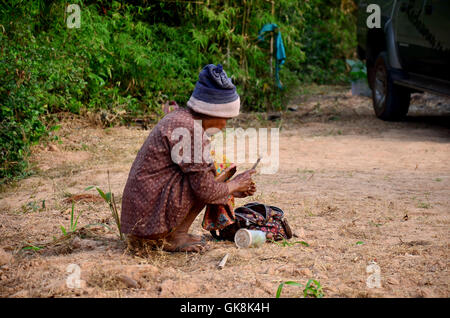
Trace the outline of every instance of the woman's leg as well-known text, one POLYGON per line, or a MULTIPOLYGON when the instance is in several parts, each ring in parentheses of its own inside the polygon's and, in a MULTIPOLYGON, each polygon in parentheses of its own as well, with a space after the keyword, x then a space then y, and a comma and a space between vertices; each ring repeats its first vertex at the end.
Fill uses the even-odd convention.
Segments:
POLYGON ((203 209, 204 205, 200 206, 195 206, 191 209, 182 222, 175 230, 165 237, 166 245, 164 249, 170 251, 199 252, 204 251, 205 244, 199 236, 188 234, 188 232, 193 222, 198 215, 201 211, 203 209))

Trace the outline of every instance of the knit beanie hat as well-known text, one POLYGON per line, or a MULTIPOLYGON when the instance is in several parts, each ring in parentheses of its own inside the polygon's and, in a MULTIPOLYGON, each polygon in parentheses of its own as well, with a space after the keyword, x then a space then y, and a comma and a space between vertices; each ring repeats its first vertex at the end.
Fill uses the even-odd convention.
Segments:
POLYGON ((187 106, 197 113, 199 113, 214 117, 227 118, 235 117, 239 114, 240 104, 240 99, 235 87, 230 78, 228 78, 221 64, 216 65, 210 64, 203 68, 199 75, 199 79, 190 98, 187 103, 187 106))

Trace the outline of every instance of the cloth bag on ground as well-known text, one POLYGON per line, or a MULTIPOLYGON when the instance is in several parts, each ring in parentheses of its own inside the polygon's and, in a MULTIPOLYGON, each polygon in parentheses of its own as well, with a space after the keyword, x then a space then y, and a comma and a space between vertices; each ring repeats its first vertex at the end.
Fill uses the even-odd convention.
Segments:
POLYGON ((210 231, 213 237, 219 240, 226 240, 233 241, 235 233, 241 228, 245 228, 251 230, 259 230, 265 232, 267 241, 288 239, 292 238, 292 231, 287 221, 284 217, 284 213, 279 207, 265 205, 257 202, 245 204, 245 205, 234 210, 235 218, 235 222, 218 231, 210 231))

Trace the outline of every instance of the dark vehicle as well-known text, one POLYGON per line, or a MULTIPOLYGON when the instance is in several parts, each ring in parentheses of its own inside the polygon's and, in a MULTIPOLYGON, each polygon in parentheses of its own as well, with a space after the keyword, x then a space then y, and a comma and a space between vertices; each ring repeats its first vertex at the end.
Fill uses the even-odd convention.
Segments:
POLYGON ((373 106, 377 117, 386 120, 400 120, 408 113, 411 92, 427 92, 450 96, 450 0, 360 0, 359 4, 357 33, 358 41, 358 55, 361 60, 366 60, 369 86, 372 90, 373 106), (380 18, 378 27, 373 27, 373 22, 377 13, 374 7, 379 8, 380 18))

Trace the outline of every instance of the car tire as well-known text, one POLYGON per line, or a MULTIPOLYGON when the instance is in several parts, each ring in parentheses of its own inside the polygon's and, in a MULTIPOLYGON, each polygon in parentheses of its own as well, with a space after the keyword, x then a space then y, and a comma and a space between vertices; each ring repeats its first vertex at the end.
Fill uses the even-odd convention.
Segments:
POLYGON ((404 118, 408 112, 410 101, 410 89, 394 84, 392 77, 392 72, 389 66, 386 52, 381 52, 375 62, 372 83, 372 94, 373 106, 376 116, 382 120, 391 121, 398 121, 404 118))

